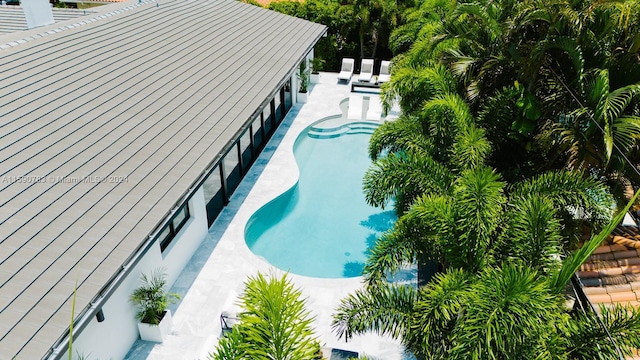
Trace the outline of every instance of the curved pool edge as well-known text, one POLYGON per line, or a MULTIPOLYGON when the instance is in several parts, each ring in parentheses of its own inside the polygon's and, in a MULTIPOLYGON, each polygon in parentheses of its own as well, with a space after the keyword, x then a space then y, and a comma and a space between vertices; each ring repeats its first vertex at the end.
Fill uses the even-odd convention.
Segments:
MULTIPOLYGON (((311 137, 316 137, 310 133, 315 132, 322 134, 336 133, 336 135, 327 135, 331 137, 347 136, 353 134, 361 134, 357 129, 368 129, 360 127, 366 125, 369 129, 379 127, 381 121, 348 119, 343 115, 335 114, 329 115, 302 126, 296 132, 288 131, 286 136, 296 138, 285 146, 281 143, 278 147, 280 161, 291 169, 295 170, 295 176, 276 188, 272 187, 270 193, 276 192, 267 200, 262 202, 256 207, 252 206, 253 210, 244 223, 243 232, 243 239, 244 247, 254 256, 267 266, 280 272, 302 278, 326 281, 328 286, 336 281, 346 281, 350 284, 353 279, 360 283, 363 275, 332 277, 322 277, 295 273, 291 269, 285 270, 274 265, 269 260, 252 250, 252 242, 258 238, 250 238, 248 235, 256 219, 260 217, 261 212, 271 208, 274 203, 284 201, 286 206, 291 206, 289 199, 296 196, 294 194, 299 184, 300 178, 300 169, 299 160, 296 156, 296 149, 301 141, 306 138, 305 133, 311 137), (317 124, 335 121, 324 127, 317 127, 317 124), (277 192, 277 188, 282 188, 281 192, 277 192), (287 187, 283 186, 288 183, 287 187)), ((269 219, 268 227, 274 226, 282 219, 278 216, 273 222, 269 219)), ((294 198, 293 206, 298 201, 294 198)))

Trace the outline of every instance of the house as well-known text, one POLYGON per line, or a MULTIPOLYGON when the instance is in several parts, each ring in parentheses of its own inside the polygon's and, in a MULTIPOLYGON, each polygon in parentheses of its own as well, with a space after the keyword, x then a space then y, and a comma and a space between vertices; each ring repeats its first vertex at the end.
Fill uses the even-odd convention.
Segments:
POLYGON ((163 267, 172 284, 277 126, 296 101, 297 66, 311 56, 313 47, 327 27, 232 0, 170 1, 114 4, 92 9, 95 13, 37 29, 0 36, 0 358, 36 359, 43 358, 57 359, 66 356, 74 295, 75 299, 73 349, 96 358, 122 358, 138 336, 134 307, 127 301, 141 274, 163 267))

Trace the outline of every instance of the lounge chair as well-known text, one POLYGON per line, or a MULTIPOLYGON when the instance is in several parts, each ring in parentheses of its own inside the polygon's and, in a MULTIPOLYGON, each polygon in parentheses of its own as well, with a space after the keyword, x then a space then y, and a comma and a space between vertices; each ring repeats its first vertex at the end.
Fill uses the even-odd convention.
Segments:
POLYGON ((239 322, 239 315, 235 314, 225 311, 224 310, 220 316, 220 318, 221 328, 223 333, 226 331, 231 331, 235 325, 239 322))
POLYGON ((374 60, 372 59, 362 59, 360 73, 358 79, 359 82, 370 82, 373 75, 374 60))
POLYGON ((390 65, 391 65, 390 61, 381 61, 380 70, 379 75, 377 81, 379 83, 388 82, 390 79, 390 65))
POLYGON ((354 66, 355 62, 354 59, 350 58, 343 58, 341 68, 341 70, 338 76, 338 80, 340 81, 344 81, 348 82, 350 81, 353 74, 354 66))

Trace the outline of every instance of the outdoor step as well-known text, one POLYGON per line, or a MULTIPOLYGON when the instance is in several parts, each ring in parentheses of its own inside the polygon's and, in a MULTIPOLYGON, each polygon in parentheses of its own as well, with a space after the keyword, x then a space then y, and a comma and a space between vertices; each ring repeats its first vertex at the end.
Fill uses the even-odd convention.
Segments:
POLYGON ((328 131, 320 131, 320 132, 313 130, 309 130, 307 134, 309 137, 319 139, 324 139, 335 138, 343 135, 347 133, 349 130, 347 127, 343 127, 339 129, 340 130, 330 132, 328 131))
POLYGON ((309 131, 320 132, 333 132, 340 131, 348 127, 348 124, 339 124, 341 125, 331 127, 327 127, 315 126, 310 127, 309 131))

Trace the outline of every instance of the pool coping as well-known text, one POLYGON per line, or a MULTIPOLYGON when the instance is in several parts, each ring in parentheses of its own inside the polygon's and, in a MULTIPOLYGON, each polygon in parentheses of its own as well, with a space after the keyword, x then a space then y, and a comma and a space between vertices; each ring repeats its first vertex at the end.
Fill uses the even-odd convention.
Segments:
MULTIPOLYGON (((348 119, 342 115, 330 115, 318 120, 314 121, 302 129, 297 133, 292 133, 293 141, 292 145, 284 141, 279 145, 279 149, 285 147, 282 151, 288 154, 290 149, 293 158, 291 166, 298 168, 298 175, 293 182, 291 186, 283 190, 265 203, 257 208, 249 217, 245 223, 244 239, 247 246, 252 253, 262 260, 268 262, 271 266, 278 267, 270 262, 268 256, 263 260, 263 256, 256 253, 248 243, 252 243, 247 238, 247 232, 251 227, 255 220, 254 216, 270 206, 276 202, 280 203, 283 197, 291 198, 293 193, 299 189, 300 181, 300 160, 296 153, 299 146, 302 141, 307 141, 332 140, 343 137, 350 136, 362 136, 364 129, 369 134, 382 123, 380 121, 370 120, 358 120, 348 119)), ((304 275, 290 269, 290 274, 315 279, 322 279, 335 280, 355 278, 363 279, 359 276, 327 277, 320 276, 304 275)), ((362 258, 357 258, 358 263, 364 263, 368 249, 368 246, 357 251, 362 252, 362 258)), ((359 178, 357 188, 349 188, 349 193, 360 190, 362 185, 362 179, 359 178)), ((367 229, 369 232, 373 232, 377 237, 384 231, 367 229)), ((315 238, 316 242, 332 241, 324 236, 321 239, 315 238)), ((375 214, 378 215, 390 209, 386 208, 383 210, 379 209, 375 214)), ((366 145, 362 157, 367 161, 366 145)), ((282 254, 282 249, 278 249, 277 253, 282 254)), ((279 226, 270 222, 271 226, 279 226)), ((258 237, 262 236, 265 233, 261 232, 258 237)), ((340 203, 337 207, 343 207, 340 203)), ((345 271, 344 267, 339 271, 345 271)), ((304 260, 308 263, 306 256, 304 260)), ((304 213, 308 213, 307 208, 304 213)), ((304 238, 300 236, 300 241, 304 238)), ((358 269, 359 274, 362 269, 358 269)), ((324 257, 325 260, 331 260, 324 257)), ((289 156, 287 160, 291 160, 289 156)), ((336 175, 341 176, 337 172, 336 175)))

